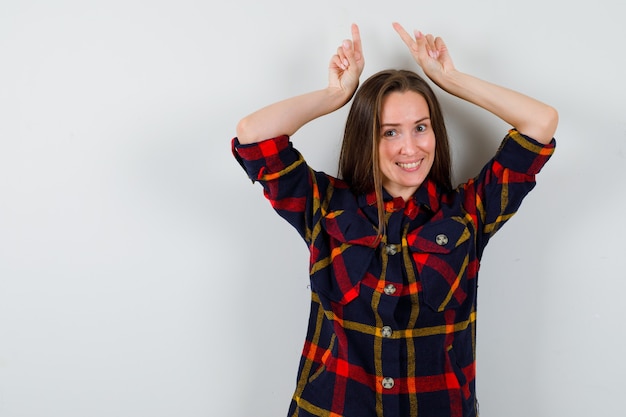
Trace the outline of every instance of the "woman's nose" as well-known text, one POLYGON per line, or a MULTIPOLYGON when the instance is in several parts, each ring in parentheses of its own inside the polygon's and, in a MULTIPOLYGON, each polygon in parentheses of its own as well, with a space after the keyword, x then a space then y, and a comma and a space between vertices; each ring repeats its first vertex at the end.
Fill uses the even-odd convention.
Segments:
POLYGON ((407 155, 411 155, 417 152, 417 150, 419 147, 419 140, 417 136, 415 135, 405 136, 402 146, 402 153, 407 155))

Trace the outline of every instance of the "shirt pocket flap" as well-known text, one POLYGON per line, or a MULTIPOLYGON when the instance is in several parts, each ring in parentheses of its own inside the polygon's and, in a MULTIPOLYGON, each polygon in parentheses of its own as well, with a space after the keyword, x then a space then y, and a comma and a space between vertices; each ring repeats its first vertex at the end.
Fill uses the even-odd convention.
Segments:
POLYGON ((468 240, 470 234, 466 223, 464 219, 460 217, 451 217, 446 219, 430 223, 416 229, 407 236, 409 247, 416 251, 441 254, 447 254, 468 240))
POLYGON ((327 213, 322 219, 322 226, 328 235, 340 242, 349 244, 366 246, 372 248, 376 248, 380 240, 377 229, 364 215, 348 212, 341 210, 335 210, 327 213))

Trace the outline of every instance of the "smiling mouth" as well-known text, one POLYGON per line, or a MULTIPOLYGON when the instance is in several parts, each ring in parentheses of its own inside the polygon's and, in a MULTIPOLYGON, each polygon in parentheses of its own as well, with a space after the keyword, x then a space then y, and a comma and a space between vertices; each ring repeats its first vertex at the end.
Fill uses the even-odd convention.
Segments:
POLYGON ((421 165, 422 161, 423 160, 419 160, 419 161, 408 163, 403 163, 397 162, 396 165, 403 169, 412 170, 417 168, 421 165))

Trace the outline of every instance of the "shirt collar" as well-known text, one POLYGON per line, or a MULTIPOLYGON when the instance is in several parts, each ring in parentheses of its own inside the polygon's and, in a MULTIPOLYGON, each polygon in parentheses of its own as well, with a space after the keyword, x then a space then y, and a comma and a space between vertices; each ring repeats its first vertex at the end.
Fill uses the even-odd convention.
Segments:
MULTIPOLYGON (((413 204, 427 208, 434 213, 439 210, 442 193, 440 187, 430 179, 426 179, 420 186, 413 195, 411 201, 405 202, 401 197, 393 198, 383 187, 383 200, 385 203, 387 210, 395 211, 403 208, 412 202, 413 204)), ((376 195, 374 191, 358 196, 359 207, 376 206, 376 195)))

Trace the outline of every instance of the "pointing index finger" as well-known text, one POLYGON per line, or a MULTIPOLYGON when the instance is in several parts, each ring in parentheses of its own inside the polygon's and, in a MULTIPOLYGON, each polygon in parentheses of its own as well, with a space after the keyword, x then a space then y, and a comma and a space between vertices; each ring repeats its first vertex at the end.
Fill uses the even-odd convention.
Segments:
POLYGON ((354 48, 354 50, 360 54, 362 53, 362 47, 360 33, 358 26, 358 25, 353 23, 351 27, 352 37, 354 48))
POLYGON ((399 34, 401 38, 404 42, 410 49, 417 50, 417 45, 415 40, 399 23, 395 22, 392 24, 395 31, 399 34))

